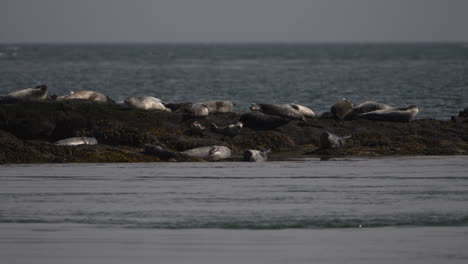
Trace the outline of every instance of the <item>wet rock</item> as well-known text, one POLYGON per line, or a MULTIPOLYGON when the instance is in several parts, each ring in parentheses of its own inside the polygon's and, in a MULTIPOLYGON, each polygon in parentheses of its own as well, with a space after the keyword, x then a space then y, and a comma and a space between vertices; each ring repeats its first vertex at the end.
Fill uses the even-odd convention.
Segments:
MULTIPOLYGON (((324 118, 302 120, 290 120, 257 112, 239 113, 234 112, 211 114, 204 119, 188 118, 181 113, 150 111, 129 108, 118 105, 92 102, 84 100, 76 101, 22 101, 12 104, 0 104, 0 163, 52 162, 127 162, 158 161, 162 159, 143 151, 143 145, 148 144, 158 145, 169 151, 174 152, 209 146, 225 146, 230 148, 235 155, 231 160, 241 157, 245 149, 273 149, 272 160, 287 159, 292 155, 300 156, 306 152, 316 155, 351 155, 355 156, 382 155, 438 155, 445 154, 468 155, 468 123, 445 121, 430 119, 419 119, 406 123, 364 120, 340 121, 324 118), (230 137, 215 133, 208 129, 202 133, 189 133, 191 125, 196 119, 204 128, 214 123, 221 127, 241 121, 244 125, 239 134, 230 137), (337 149, 318 150, 320 135, 324 130, 337 135, 353 135, 345 145, 337 149), (95 146, 55 146, 49 142, 71 137, 95 137, 100 144, 95 146)), ((468 111, 463 110, 457 118, 465 118, 468 111)), ((188 158, 180 160, 197 160, 188 158)))

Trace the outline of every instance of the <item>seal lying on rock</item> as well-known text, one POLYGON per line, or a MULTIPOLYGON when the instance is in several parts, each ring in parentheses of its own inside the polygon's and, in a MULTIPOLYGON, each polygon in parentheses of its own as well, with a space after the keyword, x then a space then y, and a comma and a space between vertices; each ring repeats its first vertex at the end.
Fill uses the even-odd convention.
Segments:
POLYGON ((293 104, 288 104, 300 113, 305 117, 310 118, 316 118, 317 116, 315 112, 309 108, 301 105, 295 104, 291 103, 293 104))
POLYGON ((400 108, 393 107, 381 110, 372 111, 355 116, 355 118, 359 118, 376 121, 383 121, 404 122, 408 122, 412 120, 418 114, 419 110, 418 106, 412 105, 412 106, 400 108))
POLYGON ((171 112, 171 109, 166 107, 162 102, 160 99, 151 96, 147 96, 141 97, 130 96, 130 97, 125 98, 124 103, 129 106, 137 109, 150 110, 157 110, 171 112))
POLYGON ((147 144, 143 147, 145 147, 145 152, 152 155, 156 156, 161 160, 167 160, 174 159, 176 160, 180 158, 180 155, 176 153, 169 151, 168 151, 157 145, 147 144))
POLYGON ((352 112, 353 110, 353 104, 348 100, 344 98, 342 98, 334 104, 331 108, 331 113, 339 120, 344 120, 346 116, 352 112))
POLYGON ((253 111, 259 111, 265 114, 277 116, 290 119, 297 119, 305 121, 305 118, 303 114, 302 114, 296 109, 289 104, 257 104, 255 103, 251 105, 250 109, 253 111))
POLYGON ((216 133, 224 135, 230 137, 234 137, 239 134, 243 126, 243 124, 242 122, 238 122, 235 124, 231 124, 225 127, 218 127, 216 124, 212 123, 211 122, 210 127, 211 131, 216 133))
POLYGON ((1 102, 13 102, 19 100, 43 100, 47 98, 48 91, 48 87, 45 85, 39 85, 34 88, 30 88, 10 93, 0 97, 1 102))
POLYGON ((267 130, 272 129, 290 122, 290 119, 283 118, 278 116, 264 114, 264 113, 256 111, 252 111, 254 112, 249 112, 241 115, 240 120, 243 124, 243 125, 252 129, 261 130, 267 130))
POLYGON ((230 158, 231 154, 231 150, 227 147, 223 146, 205 146, 207 147, 202 147, 188 150, 181 152, 181 154, 196 158, 199 158, 207 160, 212 160, 212 161, 230 158))
POLYGON ((230 101, 222 100, 210 100, 212 101, 208 101, 200 102, 200 104, 204 105, 208 108, 210 113, 225 113, 230 112, 232 111, 234 107, 234 103, 230 101))
POLYGON ((114 103, 116 102, 109 97, 101 93, 93 91, 78 91, 76 92, 71 92, 70 94, 66 95, 52 95, 51 98, 57 100, 72 100, 77 99, 82 100, 86 100, 98 102, 114 103))
POLYGON ((209 115, 210 113, 209 108, 206 106, 200 103, 195 103, 188 106, 180 108, 178 111, 179 112, 183 112, 191 117, 199 118, 203 118, 209 115))
POLYGON ((320 135, 320 142, 321 148, 325 149, 330 148, 334 148, 334 149, 342 147, 344 145, 347 138, 350 138, 350 136, 342 137, 335 135, 326 131, 320 135))
POLYGON ((97 139, 93 137, 71 137, 73 138, 69 138, 57 141, 53 143, 55 145, 64 146, 68 146, 87 145, 94 145, 98 144, 97 139))
POLYGON ((356 115, 369 112, 378 110, 382 110, 390 108, 392 108, 391 106, 384 104, 372 101, 367 101, 365 102, 353 107, 351 115, 356 115))
POLYGON ((245 150, 243 155, 244 161, 257 162, 267 161, 267 154, 272 151, 271 150, 267 150, 263 151, 251 149, 246 149, 248 150, 245 150))
POLYGON ((165 103, 165 106, 170 109, 174 112, 176 112, 185 108, 189 107, 194 103, 190 102, 179 102, 175 103, 165 103))

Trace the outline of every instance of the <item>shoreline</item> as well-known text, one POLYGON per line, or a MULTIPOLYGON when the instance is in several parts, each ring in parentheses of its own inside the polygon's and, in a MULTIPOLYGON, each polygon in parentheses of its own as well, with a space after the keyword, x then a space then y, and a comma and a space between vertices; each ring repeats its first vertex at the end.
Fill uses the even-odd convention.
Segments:
MULTIPOLYGON (((195 120, 207 127, 212 123, 221 126, 238 123, 244 111, 212 114, 202 119, 188 117, 181 113, 140 110, 119 105, 93 102, 82 100, 60 101, 45 100, 47 101, 25 101, 12 104, 0 104, 0 164, 61 163, 102 163, 135 162, 155 162, 162 161, 157 157, 144 152, 144 144, 153 144, 160 145, 171 151, 178 152, 194 148, 213 145, 227 146, 233 150, 233 157, 223 161, 241 161, 244 149, 272 149, 269 159, 275 161, 306 157, 344 157, 442 155, 468 155, 468 125, 467 118, 462 116, 452 118, 452 120, 418 119, 405 123, 362 120, 342 121, 326 118, 309 118, 305 121, 299 120, 292 120, 267 129, 244 126, 238 135, 229 137, 209 130, 197 134, 190 130, 190 126, 195 120), (336 149, 320 149, 320 133, 327 131, 342 136, 352 136, 343 147, 336 149), (78 136, 95 137, 98 141, 99 145, 57 146, 51 143, 62 139, 78 136)), ((205 161, 197 158, 182 157, 179 161, 205 161)))

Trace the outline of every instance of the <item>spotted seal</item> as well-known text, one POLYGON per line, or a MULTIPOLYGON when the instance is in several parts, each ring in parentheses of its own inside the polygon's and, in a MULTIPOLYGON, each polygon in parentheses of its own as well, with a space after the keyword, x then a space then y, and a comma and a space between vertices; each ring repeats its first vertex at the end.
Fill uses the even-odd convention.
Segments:
POLYGON ((292 104, 288 104, 295 109, 305 117, 310 118, 317 118, 317 116, 315 112, 311 109, 307 107, 298 104, 290 103, 292 104))
POLYGON ((178 112, 189 107, 194 103, 191 102, 178 102, 174 103, 164 103, 164 105, 168 108, 169 108, 174 112, 178 112))
POLYGON ((173 160, 171 159, 178 160, 180 157, 181 156, 177 153, 169 151, 164 149, 160 146, 151 144, 145 144, 144 148, 146 153, 153 155, 157 157, 161 160, 173 160))
POLYGON ((209 108, 210 113, 224 113, 231 112, 233 109, 235 104, 233 102, 225 100, 209 100, 211 101, 207 101, 201 102, 199 103, 204 105, 209 108))
POLYGON ((9 93, 5 95, 0 97, 0 101, 8 103, 9 102, 14 102, 20 100, 43 100, 47 98, 48 93, 48 89, 47 85, 39 85, 33 88, 29 88, 9 93))
POLYGON ((244 161, 256 162, 260 162, 267 161, 268 159, 267 154, 272 151, 271 150, 267 150, 263 151, 251 149, 248 149, 244 151, 243 157, 244 161))
POLYGON ((227 126, 223 127, 218 127, 216 124, 212 123, 211 122, 210 127, 211 131, 216 133, 224 135, 230 137, 234 137, 239 134, 243 126, 243 124, 242 122, 238 122, 235 124, 231 124, 227 126))
POLYGON ((344 120, 348 114, 350 114, 353 110, 353 104, 348 100, 344 98, 343 98, 339 100, 331 107, 331 112, 335 118, 336 117, 339 120, 344 120))
POLYGON ((70 92, 70 94, 66 95, 55 95, 51 96, 52 99, 59 100, 87 100, 96 102, 115 103, 115 101, 109 97, 101 93, 93 91, 87 90, 82 91, 70 92))
POLYGON ((327 131, 324 131, 320 136, 320 144, 321 148, 325 149, 330 148, 334 148, 334 149, 342 147, 345 143, 346 141, 346 139, 350 138, 350 136, 342 137, 340 137, 327 131))
POLYGON ((302 114, 296 109, 289 104, 264 104, 260 103, 260 104, 255 103, 251 105, 250 109, 253 111, 259 111, 265 114, 277 116, 285 118, 292 119, 305 120, 305 118, 303 114, 302 114))
POLYGON ((280 126, 292 121, 289 119, 273 115, 269 115, 256 111, 252 111, 254 112, 249 112, 241 115, 240 120, 243 124, 245 126, 252 129, 259 130, 266 130, 273 129, 280 126))
POLYGON ((133 108, 147 110, 157 110, 170 112, 172 111, 171 109, 166 107, 160 99, 150 96, 139 97, 133 96, 128 96, 124 101, 125 104, 133 108))
POLYGON ((399 108, 395 107, 385 108, 387 109, 373 111, 357 115, 355 118, 359 118, 376 121, 380 121, 403 122, 409 122, 414 119, 414 117, 419 113, 419 109, 416 105, 412 105, 408 107, 403 107, 399 108))
POLYGON ((231 149, 227 147, 223 146, 205 146, 207 147, 202 147, 188 150, 181 152, 182 155, 186 155, 191 157, 198 158, 215 161, 218 160, 230 158, 231 154, 231 149))
POLYGON ((191 117, 199 118, 203 118, 208 116, 210 113, 209 108, 206 106, 200 103, 196 103, 180 108, 178 111, 178 112, 182 112, 186 114, 191 117))

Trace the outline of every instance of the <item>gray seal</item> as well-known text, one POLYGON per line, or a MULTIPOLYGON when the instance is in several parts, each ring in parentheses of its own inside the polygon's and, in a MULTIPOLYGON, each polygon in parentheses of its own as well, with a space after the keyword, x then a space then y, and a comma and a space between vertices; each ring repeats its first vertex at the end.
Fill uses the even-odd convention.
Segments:
POLYGON ((340 137, 334 134, 333 134, 326 131, 320 135, 320 142, 321 148, 325 149, 329 148, 333 148, 334 149, 342 147, 345 143, 347 138, 350 138, 350 136, 342 137, 340 137))
POLYGON ((52 99, 59 100, 59 101, 64 100, 87 100, 97 102, 114 103, 116 102, 109 97, 101 93, 93 91, 85 90, 86 91, 82 91, 72 92, 67 95, 55 95, 51 96, 52 99))
POLYGON ((251 149, 246 149, 248 150, 245 150, 243 155, 244 161, 255 162, 260 162, 267 161, 268 159, 267 154, 272 151, 271 150, 267 150, 263 151, 251 149))
POLYGON ((240 120, 243 124, 245 126, 252 129, 259 130, 266 130, 273 129, 277 127, 281 126, 291 121, 290 119, 284 118, 277 116, 273 115, 269 115, 256 111, 252 111, 254 112, 249 112, 241 115, 240 120))
POLYGON ((380 121, 403 122, 409 122, 414 119, 414 118, 419 112, 419 108, 414 105, 410 105, 412 106, 399 108, 393 107, 385 109, 373 111, 357 115, 355 118, 360 118, 375 121, 380 121))
POLYGON ((348 100, 344 98, 342 98, 334 104, 331 108, 331 113, 339 120, 344 120, 348 114, 350 114, 353 110, 353 104, 348 100))
POLYGON ((149 154, 153 155, 157 157, 161 160, 169 160, 173 159, 178 160, 180 157, 181 156, 177 153, 166 150, 159 146, 157 145, 147 144, 143 147, 145 147, 145 152, 149 154))
POLYGON ((43 100, 47 98, 48 92, 48 87, 45 85, 40 85, 33 88, 29 88, 22 90, 9 93, 1 97, 0 98, 1 102, 14 102, 18 100, 43 100))
POLYGON ((250 109, 253 111, 259 111, 265 114, 277 116, 290 119, 294 119, 301 120, 305 121, 306 120, 303 114, 302 114, 297 110, 290 105, 288 104, 257 104, 255 103, 251 105, 250 109))
POLYGON ((304 116, 304 117, 309 118, 317 118, 317 116, 315 112, 311 109, 307 107, 298 104, 290 103, 292 104, 288 104, 292 107, 304 116))
POLYGON ((223 127, 218 127, 216 124, 212 123, 211 122, 210 127, 211 131, 216 133, 224 135, 230 137, 234 137, 239 134, 243 126, 243 124, 242 122, 238 122, 235 124, 231 124, 227 126, 223 127))
POLYGON ((231 157, 231 151, 228 147, 222 146, 205 146, 207 147, 202 147, 188 150, 181 152, 181 154, 196 158, 200 158, 202 159, 215 161, 217 160, 226 159, 231 157))
POLYGON ((160 99, 151 96, 147 96, 141 97, 129 96, 131 97, 127 97, 124 101, 125 104, 133 108, 147 110, 155 110, 171 112, 172 111, 171 109, 166 107, 160 99))
POLYGON ((212 101, 207 101, 201 102, 199 103, 204 105, 209 108, 210 113, 223 113, 232 112, 233 109, 235 104, 233 102, 225 100, 210 100, 212 101))
POLYGON ((57 141, 53 143, 54 145, 63 146, 68 146, 87 145, 94 145, 98 144, 97 139, 93 137, 71 137, 73 138, 69 138, 57 141))

